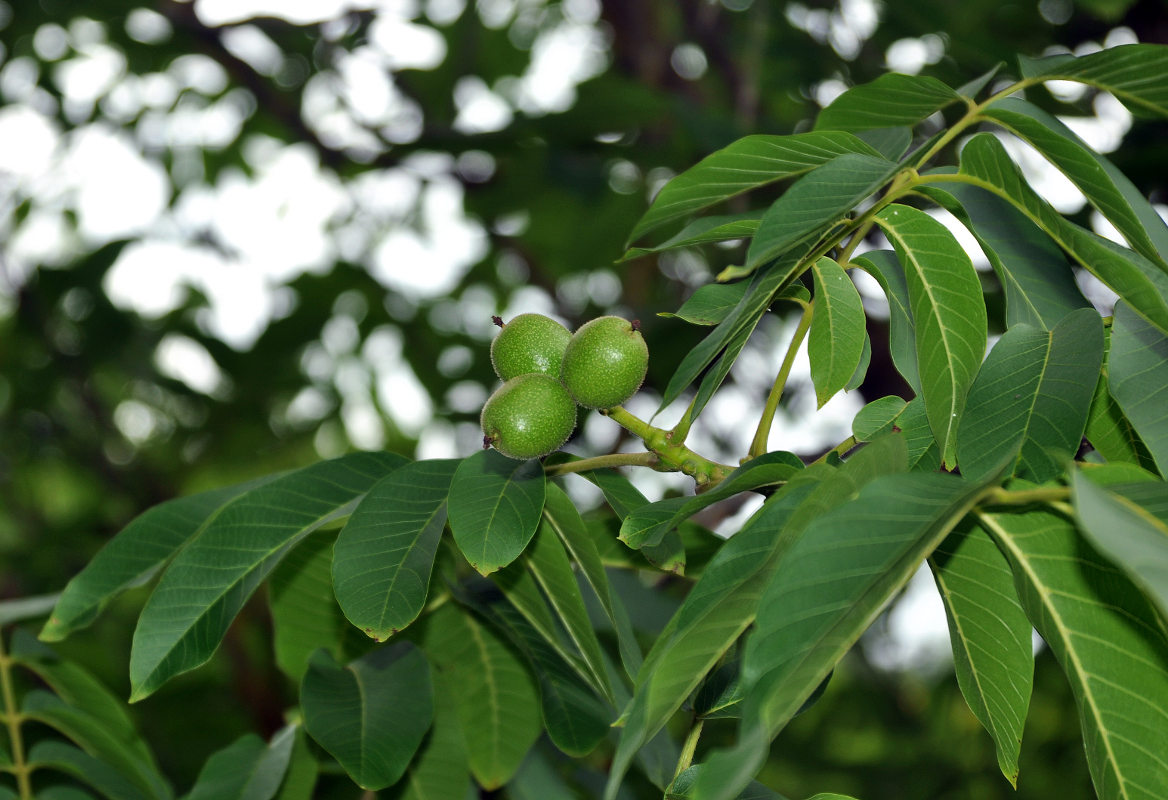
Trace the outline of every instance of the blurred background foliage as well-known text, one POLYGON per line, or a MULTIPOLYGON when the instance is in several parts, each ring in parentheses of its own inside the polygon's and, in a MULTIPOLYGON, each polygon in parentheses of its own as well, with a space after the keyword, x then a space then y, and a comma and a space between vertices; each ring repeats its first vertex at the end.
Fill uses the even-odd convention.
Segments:
MULTIPOLYGON (((1160 0, 968 0, 964 3, 574 0, 234 2, 5 0, 0 9, 0 599, 55 592, 133 515, 159 501, 361 448, 384 448, 425 458, 470 453, 478 444, 477 411, 494 381, 487 355, 491 315, 544 310, 573 325, 604 312, 642 318, 653 358, 647 393, 660 390, 701 331, 657 318, 740 254, 730 247, 616 264, 635 218, 666 179, 743 134, 800 131, 836 93, 887 70, 924 71, 956 86, 1016 55, 1091 48, 1117 41, 1168 42, 1168 6, 1160 0)), ((1091 795, 1070 697, 1053 663, 1042 653, 1017 794, 998 776, 990 741, 963 706, 950 668, 892 670, 874 665, 863 646, 849 658, 821 702, 780 737, 765 777, 795 798, 830 789, 866 798, 1040 798, 1091 795)), ((294 694, 273 663, 266 605, 251 604, 212 663, 134 710, 177 786, 187 785, 207 755, 246 729, 270 735, 294 694)), ((143 598, 131 592, 94 628, 59 647, 124 693, 133 615, 143 598)), ((1115 155, 1118 165, 1155 201, 1164 204, 1168 162, 1164 125, 1140 123, 1115 155)), ((738 405, 710 406, 709 448, 731 448, 742 417, 729 412, 760 404, 770 378, 741 372, 727 388, 738 405)), ((873 367, 860 393, 867 400, 901 389, 874 334, 873 367)), ((1030 98, 1062 114, 1094 115, 1089 100, 1032 93, 1030 98)), ((581 451, 619 445, 589 424, 581 435, 581 451)), ((803 452, 835 443, 826 439, 783 446, 803 452)), ((716 725, 702 747, 718 743, 716 725)))

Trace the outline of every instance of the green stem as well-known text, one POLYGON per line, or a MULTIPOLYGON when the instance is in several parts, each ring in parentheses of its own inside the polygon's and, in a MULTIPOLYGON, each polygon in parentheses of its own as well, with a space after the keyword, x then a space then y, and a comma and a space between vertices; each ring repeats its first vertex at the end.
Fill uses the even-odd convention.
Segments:
POLYGON ((1069 487, 1052 487, 1027 490, 1011 491, 999 487, 989 491, 982 500, 984 505, 1027 505, 1037 503, 1055 503, 1069 499, 1071 491, 1069 487))
POLYGON ((674 781, 687 769, 691 766, 696 749, 704 724, 704 719, 699 717, 695 721, 688 734, 682 748, 673 779, 674 781))
POLYGON ((7 769, 15 776, 21 800, 31 800, 33 796, 30 777, 32 769, 26 763, 21 728, 22 716, 17 708, 11 674, 12 662, 4 649, 2 637, 0 637, 0 691, 3 697, 4 714, 7 724, 13 765, 7 769))
POLYGON ((694 478, 700 491, 720 482, 733 468, 704 458, 684 445, 673 441, 674 432, 655 427, 633 415, 620 405, 600 412, 608 416, 642 440, 645 446, 657 458, 658 463, 654 468, 660 471, 679 471, 694 478))
POLYGON ((693 413, 696 406, 697 398, 696 393, 682 416, 671 431, 671 441, 677 444, 683 443, 687 437, 693 421, 693 413))
POLYGON ((749 451, 748 459, 756 457, 766 452, 768 444, 771 427, 797 352, 809 329, 814 311, 814 302, 806 307, 794 334, 768 397, 749 451))
POLYGON ((545 467, 545 475, 552 476, 588 471, 598 469, 625 466, 641 466, 654 467, 658 462, 658 457, 653 453, 619 453, 601 456, 586 458, 545 467))
POLYGON ((962 133, 966 128, 982 119, 981 112, 986 108, 998 100, 1037 82, 1032 80, 1022 80, 1010 85, 978 104, 971 104, 967 113, 944 133, 924 154, 917 159, 915 166, 918 170, 922 167, 962 133))
POLYGON ((857 445, 858 443, 855 436, 850 436, 835 447, 828 451, 811 463, 824 463, 834 453, 841 455, 857 445))

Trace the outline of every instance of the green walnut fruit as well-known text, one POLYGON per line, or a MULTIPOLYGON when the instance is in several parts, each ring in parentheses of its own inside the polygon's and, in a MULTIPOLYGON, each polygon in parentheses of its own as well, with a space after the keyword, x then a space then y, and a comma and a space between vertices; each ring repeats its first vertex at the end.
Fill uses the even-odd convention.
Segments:
POLYGON ((614 316, 605 316, 594 319, 583 325, 573 334, 565 352, 560 374, 561 381, 577 403, 588 408, 606 409, 626 402, 640 387, 646 374, 648 362, 648 349, 637 323, 614 316))
POLYGON ((509 379, 488 398, 481 413, 481 426, 484 433, 484 446, 494 446, 502 455, 522 460, 542 457, 558 449, 566 442, 576 425, 576 406, 567 391, 557 379, 541 373, 528 373, 509 379))
POLYGON ((571 335, 563 325, 544 315, 531 313, 517 315, 505 325, 499 317, 492 318, 502 329, 492 342, 490 350, 491 360, 496 373, 503 382, 527 373, 540 373, 558 378, 563 356, 571 335))

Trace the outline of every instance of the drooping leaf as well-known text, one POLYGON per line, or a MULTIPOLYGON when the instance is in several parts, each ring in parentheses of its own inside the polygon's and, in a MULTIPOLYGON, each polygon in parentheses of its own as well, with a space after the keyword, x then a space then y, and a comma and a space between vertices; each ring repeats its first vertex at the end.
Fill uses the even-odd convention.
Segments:
POLYGON ((634 228, 629 241, 636 240, 647 232, 746 191, 806 172, 844 153, 865 153, 875 156, 876 152, 851 134, 834 132, 783 135, 753 135, 745 137, 710 155, 673 179, 658 193, 649 209, 634 228))
POLYGON ((932 181, 956 180, 981 187, 1010 202, 1046 233, 1077 262, 1130 303, 1139 314, 1162 330, 1168 332, 1168 275, 1155 264, 1137 253, 1070 222, 1036 194, 1029 186, 996 138, 989 134, 977 134, 968 141, 961 152, 961 169, 957 176, 931 175, 925 179, 932 181))
POLYGON ((863 487, 855 499, 817 517, 792 544, 771 577, 761 602, 755 630, 747 644, 742 667, 747 697, 744 716, 759 720, 772 739, 783 727, 921 564, 975 503, 985 485, 944 474, 907 473, 881 476, 863 487))
POLYGON ((459 459, 417 461, 401 467, 373 486, 359 504, 337 538, 332 565, 332 581, 338 603, 351 623, 376 640, 383 640, 404 628, 418 616, 426 602, 433 563, 446 520, 447 496, 459 459))
POLYGON ((119 725, 111 725, 86 709, 69 704, 54 694, 37 688, 25 693, 21 701, 20 713, 23 719, 38 722, 57 730, 78 745, 84 752, 108 765, 145 797, 171 797, 170 787, 157 771, 152 759, 143 758, 144 745, 135 737, 129 739, 119 725))
POLYGON ((451 530, 459 548, 472 566, 482 574, 486 575, 510 563, 523 551, 538 527, 545 497, 544 471, 538 460, 518 461, 506 457, 493 450, 483 450, 463 460, 455 472, 450 485, 450 496, 447 509, 451 530))
POLYGON ((1168 72, 1168 47, 1157 44, 1127 44, 1109 48, 1083 56, 1057 55, 1038 59, 1020 58, 1019 63, 1023 78, 1033 81, 1068 80, 1085 83, 1112 93, 1134 112, 1144 115, 1168 116, 1168 87, 1159 78, 1168 72))
POLYGON ((1086 478, 1081 470, 1073 470, 1072 477, 1074 508, 1083 533, 1096 550, 1124 570, 1133 582, 1143 588, 1149 598, 1158 605, 1162 613, 1168 615, 1168 483, 1150 482, 1126 486, 1122 485, 1105 488, 1086 478))
POLYGON ((482 787, 489 789, 497 788, 509 780, 542 730, 536 684, 522 657, 498 634, 468 613, 448 604, 425 618, 420 643, 430 660, 442 673, 444 688, 448 689, 455 705, 471 772, 482 787))
POLYGON ((175 675, 198 666, 210 658, 239 609, 291 548, 321 525, 348 512, 350 505, 380 478, 405 462, 402 457, 386 453, 355 453, 292 472, 245 493, 223 508, 173 560, 144 608, 135 631, 130 663, 131 701, 143 699, 175 675))
POLYGON ((303 677, 311 654, 320 648, 327 649, 337 660, 346 662, 363 654, 373 643, 349 623, 337 603, 332 586, 332 558, 336 530, 315 531, 288 554, 274 571, 268 583, 269 599, 274 631, 273 642, 277 666, 297 683, 303 677))
POLYGON ((1168 474, 1168 336, 1135 314, 1129 304, 1120 302, 1115 306, 1108 366, 1109 391, 1146 446, 1162 474, 1168 474))
MULTIPOLYGON (((640 668, 643 657, 632 628, 627 609, 609 582, 601 556, 585 524, 571 500, 558 486, 551 484, 548 488, 545 510, 545 521, 557 534, 578 566, 585 580, 590 586, 616 633, 621 659, 627 675, 632 678, 640 668)), ((613 476, 620 481, 627 482, 619 473, 606 471, 604 475, 610 484, 614 484, 613 476)), ((639 495, 636 489, 629 484, 628 488, 639 495)))
POLYGON ((620 538, 631 547, 638 548, 658 543, 665 532, 677 526, 682 520, 715 503, 739 493, 784 481, 803 466, 798 457, 783 451, 775 451, 750 460, 734 471, 715 487, 699 495, 670 498, 641 506, 627 515, 622 522, 620 538))
POLYGON ((1005 295, 1007 328, 1024 323, 1049 331, 1071 311, 1091 306, 1076 285, 1069 262, 1050 237, 1006 201, 978 187, 959 184, 946 184, 938 187, 923 187, 921 191, 957 217, 975 237, 999 278, 1005 295))
POLYGON ((1168 770, 1164 769, 1163 753, 1168 752, 1168 655, 1162 624, 1152 606, 1120 570, 1104 560, 1079 537, 1068 518, 1052 511, 1035 510, 1024 513, 980 514, 980 520, 1010 562, 1018 592, 1029 619, 1043 637, 1070 682, 1079 714, 1089 769, 1099 800, 1160 797, 1168 794, 1168 770))
POLYGON ((763 584, 771 570, 787 531, 792 530, 792 516, 813 491, 819 479, 831 471, 826 467, 799 473, 789 484, 773 495, 713 559, 703 575, 659 637, 638 674, 633 700, 625 715, 625 720, 605 795, 606 800, 614 799, 622 777, 637 750, 654 736, 719 659, 754 619, 763 584))
POLYGON ((67 585, 51 616, 40 633, 43 641, 57 641, 92 622, 108 602, 123 591, 147 582, 227 503, 242 494, 278 477, 271 475, 250 482, 221 488, 164 502, 142 513, 111 539, 67 585))
POLYGON ((880 157, 856 154, 841 155, 802 177, 772 204, 763 216, 747 252, 745 270, 752 271, 781 256, 795 246, 806 241, 839 221, 860 202, 875 192, 889 180, 899 168, 897 164, 880 157))
POLYGON ((503 601, 489 604, 490 618, 506 631, 516 646, 526 655, 534 670, 540 684, 542 719, 552 741, 563 753, 573 757, 583 757, 592 751, 607 736, 610 723, 615 714, 595 693, 582 684, 568 665, 537 631, 512 607, 503 601))
POLYGON ((904 271, 893 250, 875 250, 854 259, 853 263, 863 269, 880 283, 888 301, 890 318, 890 353, 896 369, 915 392, 920 393, 920 378, 917 366, 915 326, 913 320, 911 303, 904 271))
POLYGON ((740 214, 711 216, 698 218, 687 225, 678 233, 660 244, 650 247, 640 247, 630 248, 618 262, 629 261, 651 253, 694 246, 700 244, 747 238, 753 236, 756 231, 763 211, 751 211, 740 214))
POLYGON ((1020 604, 1008 563, 983 529, 964 522, 938 546, 928 561, 945 607, 958 683, 970 709, 993 738, 1000 770, 1013 786, 1017 784, 1020 747, 1031 695, 1033 668, 1031 627, 1020 604))
POLYGON ((185 796, 184 800, 270 800, 276 795, 286 775, 299 724, 292 724, 284 727, 273 736, 269 744, 254 734, 246 734, 227 747, 215 752, 203 766, 191 791, 185 796))
POLYGON ((859 293, 844 269, 832 259, 823 256, 812 265, 815 289, 814 312, 809 333, 808 350, 812 378, 819 408, 846 386, 857 370, 864 350, 866 317, 859 293))
POLYGON ((894 73, 887 73, 868 83, 853 87, 839 96, 820 113, 816 121, 815 130, 839 130, 856 131, 895 126, 913 126, 961 97, 951 88, 937 79, 925 76, 894 73))
POLYGON ((1021 323, 1007 330, 984 361, 970 391, 959 429, 957 453, 963 475, 976 481, 997 470, 1005 458, 1017 456, 1013 472, 1032 481, 1043 483, 1062 473, 1079 448, 1103 357, 1103 325, 1095 309, 1080 309, 1069 314, 1049 332, 1021 323))
POLYGON ((586 607, 566 550, 550 522, 545 522, 540 528, 525 559, 527 567, 543 591, 568 635, 587 665, 597 687, 608 697, 612 698, 612 689, 608 680, 601 646, 589 619, 586 607))
POLYGON ((733 283, 712 283, 701 286, 683 304, 676 313, 660 313, 658 316, 679 318, 694 325, 717 325, 741 302, 750 284, 747 280, 733 283))
POLYGON ((1056 117, 1017 97, 1008 97, 991 104, 983 113, 1031 144, 1052 162, 1123 235, 1132 248, 1150 260, 1159 262, 1166 269, 1165 260, 1168 256, 1168 226, 1134 184, 1108 160, 1091 149, 1072 131, 1056 117))
POLYGON ((43 713, 57 715, 63 723, 72 718, 70 726, 82 736, 73 740, 95 755, 101 756, 108 750, 114 754, 106 760, 129 769, 131 778, 139 787, 158 798, 170 798, 172 789, 157 766, 153 753, 137 730, 127 711, 125 704, 94 676, 74 661, 62 658, 50 648, 37 641, 25 629, 17 628, 12 635, 9 656, 12 662, 32 672, 51 689, 64 706, 48 701, 42 705, 43 713), (90 739, 99 740, 90 744, 85 743, 90 739))
POLYGON ((897 418, 905 408, 907 404, 904 399, 893 395, 889 395, 870 402, 861 409, 853 419, 852 426, 853 434, 858 442, 867 442, 892 431, 897 418))
POLYGON ((956 435, 968 391, 984 354, 987 340, 987 316, 979 280, 969 258, 945 226, 922 211, 894 203, 878 212, 875 219, 892 243, 904 270, 916 333, 917 362, 926 412, 946 466, 956 463, 956 435))
POLYGON ((342 765, 348 775, 362 788, 377 791, 397 782, 405 772, 433 720, 433 701, 429 667, 422 651, 405 641, 379 648, 346 665, 339 665, 326 650, 317 651, 311 658, 301 685, 300 698, 307 733, 342 765))
POLYGON ((129 780, 118 770, 102 759, 89 754, 71 744, 55 739, 43 739, 32 745, 27 755, 27 762, 31 767, 39 769, 50 768, 67 774, 90 786, 110 800, 152 800, 152 795, 144 792, 129 780))

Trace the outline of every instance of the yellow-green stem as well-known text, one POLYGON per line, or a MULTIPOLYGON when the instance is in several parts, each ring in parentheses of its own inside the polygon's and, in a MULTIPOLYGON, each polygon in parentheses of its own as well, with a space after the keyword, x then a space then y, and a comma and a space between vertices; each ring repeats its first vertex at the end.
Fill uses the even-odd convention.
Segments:
POLYGON ((691 766, 696 749, 704 724, 704 719, 699 717, 694 722, 687 736, 682 748, 673 779, 675 780, 687 769, 691 766))
POLYGON ((582 472, 598 469, 625 466, 640 466, 655 467, 659 461, 655 453, 647 452, 645 453, 618 453, 566 462, 545 467, 545 475, 552 476, 582 472))
POLYGON ((677 444, 685 443, 684 442, 692 425, 693 417, 693 413, 696 406, 697 398, 696 393, 682 416, 671 431, 671 441, 677 444))
POLYGON ((26 762, 21 729, 22 718, 16 704, 11 674, 12 662, 4 649, 2 637, 0 637, 0 691, 2 695, 11 751, 12 766, 8 768, 16 779, 20 800, 31 800, 33 796, 31 786, 30 776, 31 770, 26 762))
POLYGON ((703 490, 720 482, 733 468, 707 459, 691 450, 683 444, 673 442, 673 432, 658 428, 640 419, 620 406, 600 411, 641 439, 648 450, 658 458, 658 464, 653 468, 662 471, 679 471, 694 478, 699 490, 703 490))
POLYGON ((999 487, 988 492, 983 501, 987 505, 1027 505, 1037 503, 1055 503, 1070 499, 1070 487, 1052 487, 1027 490, 1011 491, 999 487))
POLYGON ((749 451, 748 459, 762 455, 767 449, 771 427, 797 352, 809 329, 814 311, 814 300, 805 310, 796 329, 766 402, 749 451))

